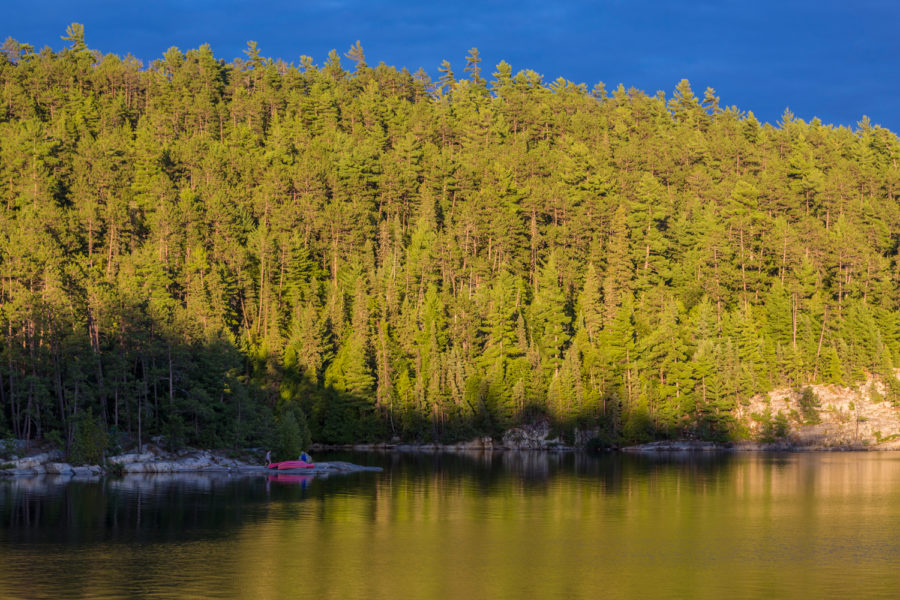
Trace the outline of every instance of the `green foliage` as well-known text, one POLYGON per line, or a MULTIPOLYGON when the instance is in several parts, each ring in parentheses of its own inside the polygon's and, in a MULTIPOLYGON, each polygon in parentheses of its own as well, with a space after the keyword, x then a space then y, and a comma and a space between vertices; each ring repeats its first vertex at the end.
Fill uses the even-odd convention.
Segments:
POLYGON ((751 418, 756 421, 759 425, 757 440, 766 443, 770 443, 785 438, 788 434, 790 430, 788 416, 780 410, 774 415, 772 414, 771 407, 767 406, 763 413, 752 413, 751 418))
POLYGON ((890 402, 894 406, 900 406, 900 380, 896 377, 887 377, 884 379, 886 387, 885 399, 890 402))
POLYGON ((784 415, 783 411, 779 410, 775 416, 772 423, 772 436, 776 438, 784 438, 789 432, 789 424, 786 415, 784 415))
POLYGON ((299 407, 294 409, 294 415, 297 422, 299 432, 301 452, 308 450, 312 442, 311 435, 305 414, 299 407))
MULTIPOLYGON (((873 385, 869 390, 869 398, 870 402, 874 404, 878 404, 884 401, 884 397, 878 389, 873 385)), ((850 406, 850 410, 854 410, 855 406, 851 401, 850 406)))
POLYGON ((900 359, 900 293, 896 284, 897 136, 879 127, 835 128, 786 116, 779 126, 762 125, 750 114, 721 107, 712 89, 699 98, 684 79, 669 98, 633 90, 594 91, 561 79, 545 86, 538 74, 500 62, 488 83, 474 48, 458 73, 444 60, 439 81, 384 65, 369 67, 359 41, 344 55, 354 65, 346 70, 336 50, 319 66, 308 56, 297 67, 266 58, 255 41, 231 64, 216 58, 208 46, 185 51, 172 48, 145 69, 135 59, 101 55, 87 47, 84 26, 71 24, 59 52, 8 41, 0 61, 0 323, 0 425, 19 439, 73 435, 76 415, 91 411, 121 442, 163 436, 169 445, 256 446, 280 432, 304 446, 303 419, 317 442, 349 442, 390 438, 447 441, 492 434, 541 414, 561 423, 603 427, 611 438, 632 441, 686 435, 723 440, 743 435, 732 413, 737 401, 776 387, 825 382, 850 386, 874 373, 885 382, 889 401, 900 403, 900 384, 891 373, 900 359))
POLYGON ((617 440, 606 431, 601 431, 595 436, 590 438, 585 444, 585 449, 589 452, 598 452, 611 449, 617 447, 617 440))
POLYGON ((803 420, 806 424, 816 424, 821 422, 819 411, 821 403, 816 393, 811 387, 807 386, 801 393, 798 402, 803 420))
POLYGON ((711 412, 706 412, 698 419, 694 429, 693 434, 700 439, 722 443, 732 441, 737 438, 741 437, 735 418, 729 413, 716 414, 711 412))
POLYGON ((68 458, 71 463, 77 465, 97 465, 104 462, 106 449, 109 442, 107 433, 98 418, 94 416, 91 410, 81 412, 75 417, 73 435, 68 458))
POLYGON ((126 440, 126 433, 122 432, 114 425, 109 427, 107 433, 108 444, 106 450, 106 454, 109 456, 114 456, 122 453, 126 440))
POLYGON ((634 444, 648 442, 654 439, 655 433, 651 417, 645 409, 638 409, 627 414, 625 420, 621 435, 623 442, 630 444, 634 444))
POLYGON ((63 450, 65 449, 65 442, 60 432, 56 430, 45 433, 45 440, 52 444, 56 449, 63 450))
POLYGON ((558 438, 563 445, 572 446, 575 444, 576 435, 576 431, 574 427, 570 425, 563 425, 561 424, 551 428, 546 437, 550 439, 558 438))
POLYGON ((276 426, 276 436, 273 456, 273 460, 280 461, 292 459, 296 459, 304 449, 303 444, 303 434, 295 416, 293 410, 282 415, 276 426))
POLYGON ((8 435, 0 439, 0 459, 7 460, 16 456, 16 443, 15 439, 8 435))

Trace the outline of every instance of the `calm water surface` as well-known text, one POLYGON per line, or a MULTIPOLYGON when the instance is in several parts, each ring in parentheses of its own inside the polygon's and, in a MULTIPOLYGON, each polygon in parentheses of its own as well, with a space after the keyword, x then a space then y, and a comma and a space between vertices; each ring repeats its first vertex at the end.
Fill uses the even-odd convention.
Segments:
POLYGON ((49 477, 0 481, 0 598, 167 598, 327 599, 462 598, 888 598, 900 596, 900 454, 717 455, 694 458, 525 454, 476 456, 368 455, 342 458, 384 466, 386 471, 320 480, 300 478, 270 481, 266 476, 136 476, 97 482, 74 482, 49 477))

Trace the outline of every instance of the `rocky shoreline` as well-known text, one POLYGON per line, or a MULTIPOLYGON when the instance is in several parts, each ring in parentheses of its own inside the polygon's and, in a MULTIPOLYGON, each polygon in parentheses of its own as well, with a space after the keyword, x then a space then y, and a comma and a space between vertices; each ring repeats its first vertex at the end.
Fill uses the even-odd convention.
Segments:
MULTIPOLYGON (((174 453, 168 452, 152 444, 146 444, 141 452, 126 453, 108 457, 105 465, 73 465, 65 462, 62 450, 49 450, 0 462, 0 477, 27 477, 39 475, 52 475, 82 478, 98 478, 104 475, 154 474, 173 473, 232 473, 263 474, 286 473, 267 469, 264 465, 227 456, 224 452, 190 449, 174 453)), ((313 468, 303 469, 301 475, 324 476, 346 473, 372 471, 381 471, 380 467, 368 467, 342 461, 317 462, 313 468)), ((298 470, 290 470, 291 475, 298 470)))
MULTIPOLYGON (((856 389, 827 385, 811 386, 816 398, 814 414, 804 422, 798 421, 803 409, 799 390, 781 389, 753 397, 738 409, 738 420, 747 425, 747 436, 756 440, 720 443, 695 440, 672 440, 605 449, 631 453, 678 452, 732 452, 887 451, 900 450, 900 411, 886 400, 886 391, 880 382, 871 379, 856 389), (785 427, 781 437, 765 439, 767 430, 778 424, 778 418, 785 427)), ((262 465, 261 451, 244 453, 239 458, 229 452, 189 449, 173 452, 164 451, 157 442, 144 444, 141 452, 130 452, 108 457, 105 465, 78 466, 67 463, 62 451, 45 447, 26 451, 24 442, 0 441, 0 456, 12 456, 7 460, 0 458, 0 477, 47 475, 96 478, 108 474, 204 473, 209 472, 273 473, 262 465)), ((361 452, 432 453, 476 453, 514 451, 571 452, 592 446, 600 433, 595 429, 575 430, 564 438, 545 420, 507 430, 501 438, 482 437, 459 443, 409 443, 396 439, 390 442, 332 445, 314 444, 311 451, 336 450, 361 452)), ((313 469, 304 469, 303 474, 325 476, 329 474, 379 470, 343 462, 320 463, 313 469)))
MULTIPOLYGON (((887 451, 900 449, 900 438, 878 439, 874 437, 855 437, 841 434, 826 420, 829 416, 823 411, 823 423, 812 425, 795 425, 787 436, 768 442, 747 440, 727 442, 715 442, 690 439, 657 441, 625 446, 609 446, 604 450, 634 453, 671 452, 782 452, 833 451, 887 451)), ((483 437, 468 441, 450 444, 432 443, 410 443, 397 440, 392 442, 345 444, 313 444, 312 451, 394 452, 405 453, 452 453, 525 451, 572 452, 590 447, 592 438, 596 438, 598 431, 590 429, 576 430, 572 436, 574 443, 568 443, 555 433, 546 420, 508 430, 500 439, 483 437)))
POLYGON ((765 443, 752 441, 730 442, 725 443, 689 440, 670 440, 653 442, 623 447, 617 450, 628 453, 647 454, 658 452, 795 452, 848 452, 892 451, 899 449, 894 445, 870 446, 859 444, 821 445, 811 445, 789 440, 782 440, 770 443, 765 443))
MULTIPOLYGON (((827 384, 812 385, 805 388, 779 388, 739 403, 734 415, 745 440, 726 442, 710 442, 691 439, 660 441, 605 449, 634 453, 667 452, 784 452, 891 451, 900 450, 900 408, 891 402, 885 383, 870 375, 866 380, 853 387, 827 384), (811 394, 804 404, 804 393, 807 389, 811 394)), ((564 439, 546 419, 537 422, 510 429, 499 439, 484 437, 455 444, 394 442, 333 445, 313 445, 314 450, 345 450, 361 452, 481 452, 535 450, 554 452, 569 452, 595 445, 601 435, 597 428, 570 431, 564 439)))
MULTIPOLYGON (((863 444, 813 445, 784 440, 768 443, 751 441, 731 442, 715 442, 692 440, 667 440, 617 447, 608 447, 603 451, 631 453, 674 452, 839 452, 850 451, 863 452, 900 450, 898 444, 884 444, 872 446, 863 444)), ((344 444, 313 444, 313 451, 337 451, 399 453, 461 453, 484 452, 511 452, 530 451, 560 453, 584 451, 586 448, 559 444, 524 446, 508 446, 496 443, 482 443, 478 441, 452 444, 378 443, 344 444)))
MULTIPOLYGON (((74 465, 64 462, 63 451, 49 450, 0 463, 0 477, 28 477, 48 475, 81 479, 94 479, 107 475, 228 473, 254 475, 303 475, 325 477, 338 474, 382 471, 381 467, 368 467, 344 461, 316 462, 313 468, 276 471, 268 469, 263 465, 227 456, 224 452, 191 449, 172 454, 149 444, 141 453, 126 453, 109 457, 106 465, 74 465)), ((826 445, 813 445, 787 439, 771 443, 746 441, 722 443, 694 440, 680 440, 660 441, 607 449, 632 454, 681 453, 883 451, 899 450, 898 445, 892 443, 873 446, 860 444, 826 445)), ((338 450, 361 452, 405 453, 449 453, 546 452, 561 453, 578 451, 583 449, 560 443, 556 440, 544 441, 529 440, 525 443, 509 444, 486 437, 467 442, 451 444, 377 443, 373 444, 313 445, 313 451, 338 450)))

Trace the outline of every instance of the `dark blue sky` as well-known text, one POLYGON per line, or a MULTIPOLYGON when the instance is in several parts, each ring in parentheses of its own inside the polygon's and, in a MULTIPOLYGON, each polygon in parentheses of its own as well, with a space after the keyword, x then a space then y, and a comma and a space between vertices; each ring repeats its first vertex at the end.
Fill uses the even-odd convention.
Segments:
POLYGON ((185 50, 209 42, 217 56, 228 60, 241 55, 248 39, 257 41, 264 55, 296 63, 304 53, 320 65, 333 47, 343 53, 359 38, 371 65, 383 62, 414 71, 421 66, 434 75, 441 60, 448 59, 460 75, 468 48, 479 47, 487 74, 502 59, 516 70, 530 68, 542 74, 548 83, 560 76, 591 87, 600 80, 611 90, 621 82, 652 94, 661 89, 669 95, 681 78, 688 78, 698 96, 709 86, 715 88, 723 104, 753 111, 761 121, 777 122, 786 107, 806 121, 816 116, 826 123, 854 126, 864 114, 883 126, 900 132, 896 98, 900 98, 900 3, 896 0, 745 0, 580 0, 576 1, 496 0, 293 0, 262 1, 206 0, 157 0, 153 2, 38 0, 7 4, 0 26, 0 36, 59 49, 66 26, 73 21, 84 23, 88 46, 122 55, 130 52, 147 63, 173 45, 185 50))

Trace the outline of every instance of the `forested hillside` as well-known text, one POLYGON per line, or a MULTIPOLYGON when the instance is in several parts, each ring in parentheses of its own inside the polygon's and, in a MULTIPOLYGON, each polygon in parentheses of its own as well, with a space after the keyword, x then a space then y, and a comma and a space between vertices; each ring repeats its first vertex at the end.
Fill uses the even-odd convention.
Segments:
POLYGON ((864 118, 854 130, 784 116, 778 126, 762 125, 749 113, 721 106, 712 89, 698 97, 683 80, 671 96, 554 81, 503 64, 484 70, 474 49, 460 67, 444 62, 439 81, 381 64, 368 66, 360 44, 318 66, 306 56, 296 65, 265 58, 251 41, 244 58, 226 64, 205 46, 185 52, 173 48, 145 69, 137 60, 88 50, 81 27, 73 24, 59 53, 7 40, 0 58, 0 431, 26 438, 72 439, 74 424, 87 415, 109 429, 211 446, 259 445, 275 430, 307 421, 315 440, 335 442, 392 438, 453 441, 546 415, 558 427, 597 426, 622 439, 684 435, 727 436, 736 432, 730 410, 757 392, 818 382, 852 383, 872 372, 898 388, 892 369, 900 364, 898 264, 900 140, 864 118))

